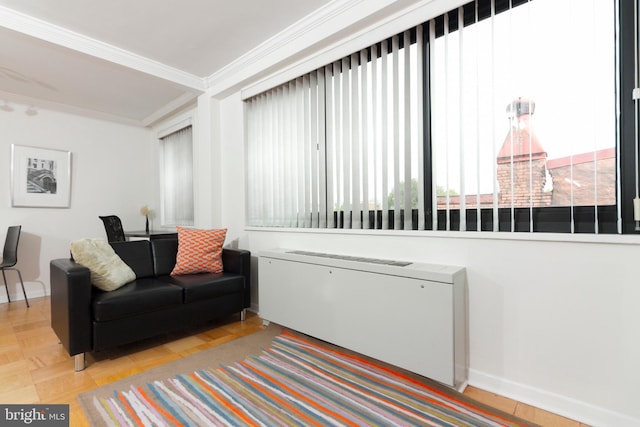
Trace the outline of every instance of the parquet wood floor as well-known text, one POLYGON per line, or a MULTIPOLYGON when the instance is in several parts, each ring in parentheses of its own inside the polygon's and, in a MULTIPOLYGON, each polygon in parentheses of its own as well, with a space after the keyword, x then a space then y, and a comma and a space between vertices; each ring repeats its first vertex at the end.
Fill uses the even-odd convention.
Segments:
MULTIPOLYGON (((223 343, 262 329, 261 319, 257 315, 249 313, 245 322, 240 322, 238 315, 204 329, 181 334, 172 334, 124 347, 113 352, 101 354, 98 358, 87 357, 88 368, 83 371, 75 373, 73 359, 66 354, 50 326, 50 298, 45 297, 30 300, 31 307, 27 308, 24 301, 0 304, 0 404, 41 403, 48 404, 64 403, 70 405, 70 426, 77 427, 89 425, 76 398, 77 394, 223 343)), ((484 403, 538 424, 551 427, 580 427, 585 425, 522 403, 469 386, 464 394, 484 403)))

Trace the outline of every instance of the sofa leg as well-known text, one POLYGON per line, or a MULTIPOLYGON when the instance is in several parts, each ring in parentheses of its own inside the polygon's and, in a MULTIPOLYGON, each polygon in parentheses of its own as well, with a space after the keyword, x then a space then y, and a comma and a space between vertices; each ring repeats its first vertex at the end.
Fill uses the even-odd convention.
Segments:
POLYGON ((244 309, 241 311, 240 318, 241 316, 241 321, 245 321, 246 319, 246 309, 244 309))
POLYGON ((74 366, 76 373, 85 369, 85 353, 81 353, 74 356, 74 366))

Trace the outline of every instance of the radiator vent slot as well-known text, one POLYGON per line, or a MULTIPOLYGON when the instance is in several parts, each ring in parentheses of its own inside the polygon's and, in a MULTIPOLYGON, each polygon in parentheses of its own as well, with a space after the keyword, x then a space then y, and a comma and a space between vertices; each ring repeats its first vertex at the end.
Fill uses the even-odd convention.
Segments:
POLYGON ((409 262, 381 259, 362 257, 342 255, 324 253, 305 251, 295 250, 293 251, 288 251, 287 253, 310 256, 329 258, 352 261, 386 265, 401 267, 405 267, 410 265, 413 263, 409 262))

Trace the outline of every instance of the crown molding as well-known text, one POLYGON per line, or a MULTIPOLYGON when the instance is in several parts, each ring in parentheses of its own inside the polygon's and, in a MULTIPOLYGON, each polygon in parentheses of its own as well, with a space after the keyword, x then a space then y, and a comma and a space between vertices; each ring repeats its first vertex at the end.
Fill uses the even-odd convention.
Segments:
MULTIPOLYGON (((285 47, 290 47, 294 42, 315 31, 320 27, 345 14, 359 5, 365 3, 373 3, 372 0, 334 0, 298 21, 286 29, 261 44, 206 78, 206 85, 210 92, 219 92, 221 87, 230 86, 227 82, 236 80, 246 74, 246 70, 250 68, 255 64, 285 47)), ((392 3, 396 0, 381 0, 386 4, 392 3)), ((296 53, 288 50, 289 55, 296 53)), ((373 12, 377 9, 372 7, 373 12)))
MULTIPOLYGON (((249 69, 253 69, 253 75, 241 82, 236 82, 236 89, 241 85, 242 99, 246 98, 276 86, 359 50, 370 45, 428 20, 450 9, 453 1, 462 4, 467 0, 397 0, 393 2, 380 3, 371 13, 378 12, 385 8, 384 13, 377 13, 376 18, 366 21, 361 9, 354 10, 340 20, 344 27, 334 26, 334 30, 344 35, 324 46, 309 52, 300 58, 288 63, 282 62, 266 72, 257 70, 266 70, 271 63, 264 61, 260 63, 243 65, 249 69), (358 23, 354 22, 354 14, 361 19, 358 23), (347 27, 351 24, 356 26, 347 27)), ((216 95, 210 86, 208 93, 212 96, 216 95)), ((371 5, 367 3, 367 9, 371 9, 371 5)))
POLYGON ((255 86, 259 82, 264 82, 268 85, 281 80, 286 81, 355 51, 440 14, 469 0, 334 0, 263 43, 207 78, 207 94, 212 97, 222 98, 237 90, 255 86))
POLYGON ((166 80, 193 90, 202 91, 206 90, 204 79, 142 56, 52 24, 5 7, 0 5, 0 26, 30 36, 98 58, 166 80))
POLYGON ((160 121, 173 114, 177 111, 193 103, 195 104, 195 101, 199 94, 188 92, 183 93, 183 94, 142 120, 142 126, 151 127, 160 121))

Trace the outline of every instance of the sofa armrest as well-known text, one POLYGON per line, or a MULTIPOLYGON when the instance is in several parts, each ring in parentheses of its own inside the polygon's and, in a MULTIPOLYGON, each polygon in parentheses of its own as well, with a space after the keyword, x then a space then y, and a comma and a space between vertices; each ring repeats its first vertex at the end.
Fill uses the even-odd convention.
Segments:
POLYGON ((51 308, 51 325, 63 345, 71 356, 92 350, 92 327, 91 310, 92 288, 90 270, 70 259, 55 259, 50 262, 51 308))
POLYGON ((247 250, 223 248, 222 258, 224 271, 230 273, 240 274, 244 276, 245 280, 245 284, 244 307, 246 308, 250 307, 251 299, 250 291, 251 279, 251 253, 247 250))

